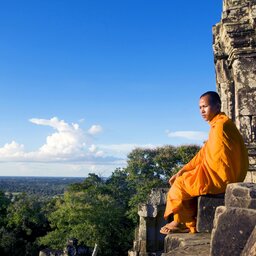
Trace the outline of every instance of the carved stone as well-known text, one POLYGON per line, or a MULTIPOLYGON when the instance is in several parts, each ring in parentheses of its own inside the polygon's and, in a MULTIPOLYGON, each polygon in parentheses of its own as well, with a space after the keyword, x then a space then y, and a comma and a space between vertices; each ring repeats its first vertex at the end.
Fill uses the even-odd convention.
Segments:
POLYGON ((139 226, 136 230, 135 235, 135 240, 132 249, 128 253, 129 256, 151 256, 155 255, 156 256, 161 255, 164 245, 164 235, 160 234, 160 228, 166 224, 166 222, 163 218, 166 202, 166 195, 169 189, 152 189, 152 190, 147 203, 140 206, 138 212, 140 219, 139 226))
POLYGON ((196 228, 198 232, 205 232, 210 233, 213 227, 213 222, 216 208, 219 206, 224 205, 224 194, 219 194, 217 195, 206 195, 198 197, 197 219, 197 224, 196 228))
POLYGON ((228 207, 234 207, 245 208, 256 209, 256 184, 254 183, 232 183, 234 184, 229 184, 226 189, 225 200, 225 206, 228 207))
POLYGON ((199 233, 193 234, 188 233, 184 234, 171 234, 166 236, 165 240, 165 244, 164 253, 160 256, 192 256, 192 255, 196 256, 200 255, 204 256, 209 255, 210 249, 210 234, 208 233, 199 233))
MULTIPOLYGON (((220 95, 222 102, 222 109, 236 124, 243 136, 249 151, 250 171, 256 171, 256 156, 255 152, 256 148, 256 74, 256 0, 224 0, 221 21, 213 27, 213 48, 215 65, 216 81, 217 90, 220 95)), ((252 181, 249 174, 245 181, 252 181)))
POLYGON ((39 252, 39 256, 87 256, 92 255, 92 248, 90 248, 84 245, 80 245, 78 244, 78 240, 75 238, 72 238, 68 239, 65 247, 64 250, 53 250, 49 248, 44 249, 39 252))
POLYGON ((252 209, 239 208, 220 206, 216 208, 214 223, 214 227, 212 231, 210 251, 210 255, 213 256, 225 255, 226 256, 241 256, 242 251, 245 246, 250 235, 255 226, 256 222, 256 210, 252 209))
POLYGON ((249 256, 256 255, 256 227, 255 227, 250 236, 242 252, 241 256, 249 256))

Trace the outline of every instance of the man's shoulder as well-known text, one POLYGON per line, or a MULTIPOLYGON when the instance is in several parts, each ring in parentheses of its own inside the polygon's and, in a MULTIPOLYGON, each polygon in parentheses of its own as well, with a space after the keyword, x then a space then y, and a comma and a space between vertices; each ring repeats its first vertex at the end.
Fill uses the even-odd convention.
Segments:
POLYGON ((222 117, 217 119, 212 126, 212 132, 216 133, 228 133, 232 131, 237 129, 235 125, 231 119, 226 116, 224 116, 222 117))
POLYGON ((225 115, 219 115, 218 118, 215 119, 211 126, 214 128, 216 127, 221 128, 226 124, 230 124, 228 123, 233 122, 225 115))

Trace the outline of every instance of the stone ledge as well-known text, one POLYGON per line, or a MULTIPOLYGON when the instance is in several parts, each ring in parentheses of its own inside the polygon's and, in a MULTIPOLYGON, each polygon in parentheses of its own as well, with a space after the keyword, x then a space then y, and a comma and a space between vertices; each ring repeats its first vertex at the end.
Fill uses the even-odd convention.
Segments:
POLYGON ((163 252, 161 256, 175 256, 188 255, 192 256, 203 255, 209 255, 210 251, 210 240, 211 234, 203 233, 189 234, 191 233, 181 234, 177 234, 170 234, 166 236, 165 240, 165 244, 164 253, 163 252))
POLYGON ((232 183, 228 185, 226 189, 225 202, 225 206, 228 207, 234 207, 243 208, 256 209, 256 184, 254 183, 244 183, 240 182, 242 183, 232 183))
POLYGON ((256 223, 256 210, 253 209, 220 206, 216 209, 214 223, 214 227, 212 231, 211 242, 211 256, 217 256, 221 255, 230 256, 240 256, 244 247, 254 228, 256 223))
POLYGON ((249 171, 248 171, 245 179, 244 182, 247 182, 256 183, 256 170, 254 169, 249 171))
POLYGON ((224 205, 224 198, 225 194, 217 194, 215 195, 206 195, 198 197, 197 224, 196 228, 198 232, 205 232, 210 233, 213 227, 213 222, 216 208, 219 206, 224 205))
POLYGON ((241 256, 249 256, 256 255, 256 227, 254 227, 254 229, 251 234, 242 252, 241 256))

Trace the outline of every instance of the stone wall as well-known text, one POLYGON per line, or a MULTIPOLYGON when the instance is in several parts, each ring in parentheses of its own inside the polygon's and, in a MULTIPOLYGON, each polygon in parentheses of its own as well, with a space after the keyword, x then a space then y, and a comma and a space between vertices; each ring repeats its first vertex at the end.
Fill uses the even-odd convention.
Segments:
POLYGON ((223 10, 220 22, 213 27, 213 46, 215 66, 217 90, 221 97, 222 103, 222 109, 236 124, 243 136, 249 152, 250 168, 246 181, 256 182, 256 94, 256 0, 223 0, 223 10))
POLYGON ((163 251, 164 245, 164 235, 160 234, 160 228, 167 223, 166 222, 163 217, 166 203, 166 195, 169 189, 162 188, 158 189, 152 189, 151 193, 149 196, 147 203, 140 205, 138 210, 138 214, 140 218, 139 225, 135 232, 135 239, 133 244, 133 248, 128 252, 128 256, 160 256, 163 251))

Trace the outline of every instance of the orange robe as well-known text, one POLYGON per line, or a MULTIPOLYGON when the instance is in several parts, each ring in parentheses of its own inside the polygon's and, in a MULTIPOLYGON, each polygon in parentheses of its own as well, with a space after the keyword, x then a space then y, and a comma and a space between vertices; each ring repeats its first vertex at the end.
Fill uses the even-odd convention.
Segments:
POLYGON ((235 125, 224 113, 220 113, 213 118, 209 123, 211 128, 210 129, 208 140, 194 158, 182 168, 185 171, 181 176, 177 177, 170 189, 167 196, 167 203, 164 217, 167 218, 170 214, 174 213, 174 220, 185 223, 195 220, 196 208, 195 202, 191 199, 200 195, 224 193, 228 183, 239 182, 243 181, 248 170, 249 165, 247 151, 243 139, 235 125))

